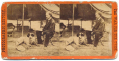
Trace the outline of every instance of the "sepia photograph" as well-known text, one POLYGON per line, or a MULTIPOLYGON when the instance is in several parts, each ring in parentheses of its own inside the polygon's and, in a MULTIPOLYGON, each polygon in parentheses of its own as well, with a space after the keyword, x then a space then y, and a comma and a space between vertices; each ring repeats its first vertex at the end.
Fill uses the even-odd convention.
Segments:
POLYGON ((17 56, 112 56, 112 4, 110 3, 91 3, 89 4, 7 4, 7 44, 8 56, 12 57, 17 56))
POLYGON ((66 44, 64 45, 66 46, 65 49, 70 52, 66 52, 63 54, 60 55, 73 56, 111 56, 112 54, 112 50, 111 31, 111 4, 107 4, 101 3, 103 4, 99 3, 101 4, 96 3, 98 4, 60 4, 60 25, 62 29, 63 27, 63 30, 59 32, 61 32, 60 40, 65 41, 66 44))

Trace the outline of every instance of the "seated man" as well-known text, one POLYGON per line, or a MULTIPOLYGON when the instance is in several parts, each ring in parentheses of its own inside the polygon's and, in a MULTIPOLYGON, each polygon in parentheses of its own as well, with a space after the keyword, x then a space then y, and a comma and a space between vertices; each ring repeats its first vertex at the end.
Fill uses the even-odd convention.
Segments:
POLYGON ((101 16, 97 18, 96 23, 96 24, 93 28, 93 34, 95 35, 94 46, 95 47, 97 47, 99 41, 103 36, 104 31, 105 27, 104 19, 103 18, 101 14, 99 12, 98 15, 101 16))
POLYGON ((43 29, 43 34, 45 38, 44 43, 44 47, 47 47, 49 43, 49 41, 53 36, 55 32, 55 23, 54 16, 53 18, 51 14, 50 15, 49 13, 50 17, 52 17, 51 19, 47 19, 47 21, 45 27, 43 29))

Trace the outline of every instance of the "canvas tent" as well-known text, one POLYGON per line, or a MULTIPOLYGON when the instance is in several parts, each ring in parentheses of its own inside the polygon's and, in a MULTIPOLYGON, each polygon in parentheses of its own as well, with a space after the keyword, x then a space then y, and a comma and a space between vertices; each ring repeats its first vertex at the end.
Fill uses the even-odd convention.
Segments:
MULTIPOLYGON (((40 21, 45 20, 46 20, 46 12, 50 12, 50 14, 51 14, 56 18, 60 18, 58 17, 59 13, 59 10, 56 10, 57 7, 59 7, 59 5, 53 4, 48 5, 50 4, 43 5, 45 4, 8 4, 7 7, 8 10, 6 11, 8 12, 7 15, 8 20, 15 20, 22 19, 22 29, 23 29, 23 25, 24 27, 23 23, 25 19, 27 19, 32 18, 30 19, 31 21, 36 20, 42 20, 40 21), (48 8, 50 7, 55 7, 53 8, 48 8)), ((23 34, 23 30, 22 30, 22 34, 23 34)))
MULTIPOLYGON (((81 19, 88 20, 95 20, 96 19, 95 14, 97 11, 101 13, 104 17, 108 18, 112 18, 110 16, 112 11, 111 8, 111 4, 105 3, 101 3, 103 4, 76 4, 75 9, 74 7, 74 12, 75 16, 74 14, 74 19, 83 18, 81 19), (110 17, 105 17, 108 16, 110 17)), ((61 4, 60 7, 60 17, 61 19, 65 19, 72 18, 73 10, 73 4, 61 4)))
MULTIPOLYGON (((42 9, 40 5, 36 4, 25 4, 24 7, 24 19, 32 18, 30 19, 35 20, 45 20, 45 12, 46 14, 45 10, 42 9), (36 9, 36 7, 37 7, 37 8, 36 9)), ((18 19, 22 19, 23 13, 23 4, 10 4, 7 8, 7 19, 13 20, 18 19)))
POLYGON ((31 18, 31 20, 38 20, 36 19, 41 20, 46 20, 46 12, 50 12, 54 17, 59 19, 60 16, 60 19, 64 19, 66 20, 70 18, 73 18, 74 17, 73 21, 74 20, 80 18, 84 19, 85 20, 95 20, 96 18, 95 16, 97 12, 101 14, 104 18, 109 19, 111 18, 111 11, 112 13, 111 8, 111 4, 103 3, 101 4, 75 4, 75 6, 72 5, 74 4, 60 4, 60 6, 57 4, 8 4, 7 7, 8 11, 7 9, 7 18, 9 19, 13 19, 11 20, 17 19, 15 20, 20 19, 18 18, 25 20, 23 19, 27 19, 31 18), (74 16, 71 15, 75 14, 74 15, 74 16), (73 11, 74 9, 74 13, 73 11))
MULTIPOLYGON (((74 23, 75 21, 74 25, 80 25, 80 27, 82 22, 79 22, 82 20, 80 20, 80 18, 84 19, 81 21, 86 21, 87 23, 87 21, 91 21, 96 20, 96 16, 100 16, 98 14, 100 13, 104 18, 105 21, 112 21, 107 19, 111 19, 111 14, 112 10, 111 9, 111 5, 107 3, 102 3, 100 4, 76 4, 75 9, 74 7, 74 23)), ((72 14, 73 16, 73 4, 61 4, 60 7, 60 19, 67 20, 68 20, 68 19, 73 17, 72 14)), ((88 25, 84 24, 83 26, 87 27, 90 26, 90 29, 92 25, 88 25)), ((89 22, 88 24, 91 23, 93 22, 89 22)), ((88 30, 90 30, 89 28, 88 30)), ((66 21, 65 22, 66 24, 66 21)), ((67 22, 68 24, 68 21, 67 22)))

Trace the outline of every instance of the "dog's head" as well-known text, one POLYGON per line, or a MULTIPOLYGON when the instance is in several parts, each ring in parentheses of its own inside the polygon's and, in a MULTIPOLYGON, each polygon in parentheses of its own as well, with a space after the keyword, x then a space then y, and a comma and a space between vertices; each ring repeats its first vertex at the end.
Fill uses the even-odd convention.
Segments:
POLYGON ((86 38, 87 39, 85 32, 81 32, 77 34, 77 36, 79 39, 79 43, 82 44, 83 43, 84 44, 88 43, 87 42, 86 38))
POLYGON ((29 43, 32 45, 36 45, 37 43, 37 39, 36 41, 35 34, 33 33, 28 33, 27 36, 29 39, 29 43))
POLYGON ((82 32, 81 32, 77 34, 77 38, 78 36, 80 38, 85 36, 86 35, 82 32))
POLYGON ((34 33, 28 33, 27 36, 30 40, 31 39, 34 37, 34 33))

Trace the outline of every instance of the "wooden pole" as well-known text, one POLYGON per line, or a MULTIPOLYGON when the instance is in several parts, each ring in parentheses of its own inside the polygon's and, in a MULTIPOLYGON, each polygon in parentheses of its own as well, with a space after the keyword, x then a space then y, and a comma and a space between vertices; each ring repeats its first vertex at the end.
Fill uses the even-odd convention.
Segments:
POLYGON ((74 28, 74 3, 73 6, 73 13, 72 17, 73 21, 72 22, 72 36, 73 38, 74 28))
POLYGON ((81 29, 79 30, 82 30, 82 21, 84 17, 84 9, 83 12, 83 18, 81 18, 81 29))
POLYGON ((31 28, 31 20, 30 22, 30 30, 31 28))
POLYGON ((24 3, 23 5, 23 11, 22 22, 22 38, 23 36, 24 26, 23 28, 24 24, 24 3))
POLYGON ((18 18, 17 20, 17 32, 18 30, 18 18))
POLYGON ((82 18, 81 20, 81 30, 82 28, 82 18))

